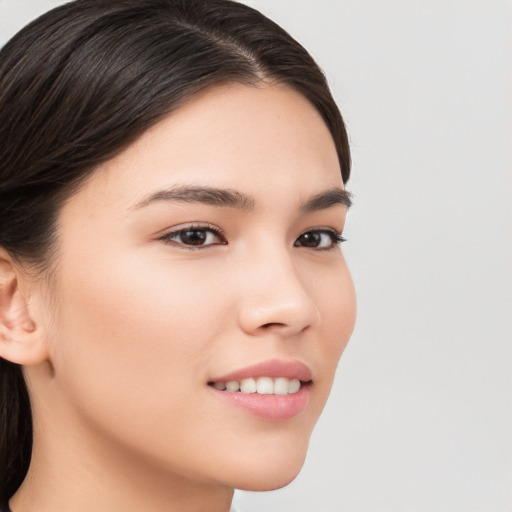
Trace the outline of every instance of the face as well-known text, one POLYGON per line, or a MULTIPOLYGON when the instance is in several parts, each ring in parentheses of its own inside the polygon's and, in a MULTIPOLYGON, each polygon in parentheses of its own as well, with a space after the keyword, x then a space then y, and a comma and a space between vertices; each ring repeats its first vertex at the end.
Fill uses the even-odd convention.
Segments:
POLYGON ((146 132, 135 144, 97 170, 60 211, 57 263, 53 282, 54 312, 45 327, 49 344, 55 414, 80 428, 83 444, 119 447, 139 464, 149 464, 166 472, 209 483, 258 490, 280 487, 294 478, 303 463, 310 434, 327 398, 338 361, 352 331, 355 317, 355 300, 352 282, 339 243, 347 214, 337 154, 329 131, 316 110, 301 95, 283 86, 254 87, 231 85, 210 89, 146 132))

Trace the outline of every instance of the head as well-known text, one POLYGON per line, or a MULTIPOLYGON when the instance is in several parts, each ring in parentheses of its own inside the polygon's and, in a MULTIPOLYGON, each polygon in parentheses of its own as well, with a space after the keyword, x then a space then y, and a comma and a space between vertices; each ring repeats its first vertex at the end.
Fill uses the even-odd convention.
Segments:
POLYGON ((0 467, 1 497, 11 497, 26 476, 33 450, 43 453, 55 442, 71 446, 86 436, 98 450, 141 461, 178 475, 215 482, 215 469, 224 464, 223 484, 250 489, 268 489, 285 485, 302 466, 310 433, 327 398, 336 365, 353 327, 355 309, 352 283, 337 242, 349 201, 343 190, 350 173, 349 148, 343 122, 321 71, 306 51, 279 27, 252 8, 226 0, 79 0, 49 12, 18 33, 0 52, 0 370, 0 458, 7 463, 0 467), (227 396, 219 389, 228 381, 244 381, 246 369, 261 363, 254 376, 301 376, 304 386, 292 407, 276 396, 266 409, 227 396), (52 440, 50 434, 63 422, 72 427, 69 440, 52 440))

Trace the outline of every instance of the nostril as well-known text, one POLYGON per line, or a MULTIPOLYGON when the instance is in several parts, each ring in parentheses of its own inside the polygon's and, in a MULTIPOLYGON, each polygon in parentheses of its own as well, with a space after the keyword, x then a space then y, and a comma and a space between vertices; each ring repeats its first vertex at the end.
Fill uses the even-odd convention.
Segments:
POLYGON ((272 322, 271 323, 267 323, 261 326, 262 328, 267 329, 274 326, 283 326, 286 324, 282 323, 272 322))

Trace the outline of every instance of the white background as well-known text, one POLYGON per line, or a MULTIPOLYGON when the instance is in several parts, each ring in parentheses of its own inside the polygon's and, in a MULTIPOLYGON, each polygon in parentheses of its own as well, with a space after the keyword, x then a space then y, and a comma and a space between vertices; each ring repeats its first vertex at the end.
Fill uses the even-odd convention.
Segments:
MULTIPOLYGON (((355 195, 355 207, 351 213, 345 249, 358 290, 359 316, 355 333, 343 357, 331 398, 312 440, 306 466, 296 481, 285 489, 269 493, 240 493, 236 499, 244 512, 511 512, 511 414, 512 210, 512 2, 498 0, 246 0, 278 22, 307 47, 326 72, 347 123, 353 150, 353 176, 348 187, 355 195)), ((0 0, 0 44, 37 13, 64 2, 36 0, 0 0)))

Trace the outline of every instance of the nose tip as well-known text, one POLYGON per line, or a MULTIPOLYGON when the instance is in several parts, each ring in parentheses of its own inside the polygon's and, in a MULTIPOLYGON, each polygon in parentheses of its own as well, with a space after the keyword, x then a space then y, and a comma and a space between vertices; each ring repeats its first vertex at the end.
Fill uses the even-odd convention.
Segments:
POLYGON ((239 312, 239 322, 242 330, 251 335, 261 335, 272 332, 283 337, 289 337, 297 335, 314 325, 320 320, 320 314, 315 302, 297 273, 292 267, 288 266, 286 269, 280 268, 277 273, 275 268, 266 274, 266 278, 261 275, 253 274, 252 285, 245 288, 244 297, 239 312))

